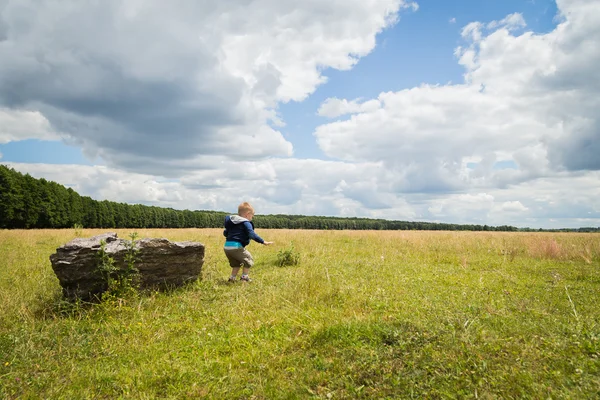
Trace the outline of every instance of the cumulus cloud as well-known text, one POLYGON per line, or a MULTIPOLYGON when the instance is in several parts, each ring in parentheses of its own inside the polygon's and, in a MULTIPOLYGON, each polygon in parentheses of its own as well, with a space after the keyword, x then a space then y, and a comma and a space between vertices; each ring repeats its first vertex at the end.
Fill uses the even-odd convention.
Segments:
POLYGON ((280 102, 303 100, 326 80, 320 73, 325 68, 348 69, 374 48, 376 34, 396 21, 399 8, 416 7, 415 3, 393 0, 372 2, 341 0, 326 2, 303 2, 264 0, 249 2, 241 0, 192 2, 183 0, 167 3, 157 0, 124 2, 113 0, 98 2, 77 1, 43 2, 28 0, 7 0, 0 3, 0 101, 0 107, 11 112, 28 113, 47 125, 30 131, 25 124, 1 135, 4 141, 38 137, 44 132, 57 131, 70 143, 81 147, 86 154, 99 156, 111 165, 140 173, 157 164, 167 169, 172 159, 191 160, 200 156, 216 154, 254 159, 271 156, 291 156, 293 146, 274 127, 283 124, 275 110, 280 102))
POLYGON ((509 201, 501 204, 500 209, 503 212, 524 212, 528 210, 528 208, 523 205, 520 201, 509 201))
POLYGON ((463 27, 462 34, 468 45, 458 48, 456 53, 465 70, 465 83, 439 86, 426 85, 397 92, 381 93, 377 99, 361 103, 380 106, 362 110, 359 103, 342 99, 327 99, 320 108, 323 114, 353 113, 349 119, 319 126, 314 134, 322 150, 329 156, 348 161, 379 160, 407 179, 435 182, 442 190, 505 185, 552 175, 564 168, 572 170, 599 170, 600 118, 595 110, 600 109, 597 84, 600 80, 600 72, 592 67, 600 61, 600 48, 591 44, 600 42, 600 12, 591 8, 591 1, 559 1, 564 19, 553 32, 541 35, 528 32, 515 36, 509 28, 523 25, 522 16, 514 14, 492 25, 498 28, 486 34, 482 23, 475 22, 463 27), (495 168, 499 161, 513 161, 519 168, 511 171, 495 168), (477 159, 476 168, 468 168, 469 160, 477 159), (410 174, 414 170, 423 171, 419 174, 410 174))
MULTIPOLYGON (((600 195, 600 186, 596 184, 600 178, 600 172, 594 171, 584 175, 580 174, 573 176, 566 172, 551 178, 541 178, 503 188, 490 188, 485 192, 478 192, 458 194, 444 194, 433 197, 428 196, 424 203, 428 208, 422 211, 421 217, 428 220, 461 223, 472 223, 494 225, 505 225, 554 228, 589 226, 600 226, 600 211, 595 197, 600 195)), ((410 203, 416 205, 414 201, 410 203)))
MULTIPOLYGON (((554 30, 545 34, 515 33, 526 26, 521 14, 512 14, 499 21, 468 23, 460 33, 466 43, 455 50, 458 61, 465 69, 464 82, 459 84, 427 85, 399 91, 381 93, 377 99, 359 101, 334 98, 325 100, 318 111, 322 115, 334 117, 348 113, 348 118, 318 126, 314 134, 320 147, 328 156, 347 162, 380 162, 390 171, 389 190, 393 193, 426 193, 432 201, 423 216, 469 221, 469 215, 481 220, 490 220, 496 212, 506 217, 511 213, 542 215, 536 206, 523 199, 525 188, 545 181, 565 183, 567 177, 587 180, 591 185, 600 186, 596 171, 600 169, 600 117, 597 112, 600 107, 600 71, 597 67, 600 62, 600 13, 590 0, 558 0, 561 21, 554 30), (506 199, 503 194, 516 187, 520 188, 520 195, 506 199)), ((596 218, 592 197, 586 196, 577 206, 596 218)), ((552 186, 559 192, 562 206, 554 212, 566 212, 564 204, 571 203, 558 184, 552 186)))
POLYGON ((360 99, 349 101, 345 99, 329 98, 322 103, 317 112, 318 115, 331 118, 335 118, 343 115, 361 112, 368 112, 376 110, 381 107, 378 100, 372 100, 360 103, 360 99))
POLYGON ((61 136, 54 130, 47 119, 39 111, 31 111, 13 110, 6 108, 0 108, 0 144, 27 139, 52 140, 60 140, 61 136))

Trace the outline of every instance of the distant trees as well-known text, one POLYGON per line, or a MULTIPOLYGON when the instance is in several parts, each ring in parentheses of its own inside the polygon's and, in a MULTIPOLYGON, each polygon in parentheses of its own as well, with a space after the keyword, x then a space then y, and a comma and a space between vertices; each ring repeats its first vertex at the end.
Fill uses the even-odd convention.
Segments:
POLYGON ((315 216, 289 215, 259 215, 254 217, 254 221, 262 228, 310 229, 353 230, 454 230, 452 231, 461 230, 477 231, 488 230, 511 231, 518 231, 516 227, 507 226, 495 227, 476 225, 465 225, 438 223, 403 221, 398 221, 378 219, 358 218, 346 218, 315 216))
POLYGON ((132 205, 105 200, 97 201, 85 196, 81 196, 72 189, 44 179, 36 179, 27 174, 23 174, 0 164, 0 229, 67 228, 78 226, 85 228, 174 228, 197 227, 222 227, 225 212, 177 210, 136 204, 132 205))
MULTIPOLYGON (((76 226, 87 228, 221 228, 226 212, 178 210, 137 204, 132 205, 104 200, 98 201, 86 196, 81 196, 72 189, 44 179, 36 179, 27 174, 23 174, 0 164, 0 229, 69 228, 76 226)), ((404 221, 394 221, 379 219, 291 215, 259 215, 254 218, 256 224, 262 228, 285 229, 373 230, 428 230, 507 231, 528 230, 505 225, 496 227, 486 225, 456 224, 404 221)), ((599 232, 600 228, 579 228, 582 232, 599 232)))

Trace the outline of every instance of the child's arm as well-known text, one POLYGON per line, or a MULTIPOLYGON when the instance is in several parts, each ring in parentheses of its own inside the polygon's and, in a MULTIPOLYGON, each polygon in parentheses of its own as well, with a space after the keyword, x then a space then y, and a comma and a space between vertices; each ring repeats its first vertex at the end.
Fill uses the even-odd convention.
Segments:
POLYGON ((271 242, 265 242, 254 230, 252 225, 249 221, 245 221, 247 222, 244 222, 244 226, 246 227, 249 237, 253 240, 259 243, 264 244, 271 244, 271 242))

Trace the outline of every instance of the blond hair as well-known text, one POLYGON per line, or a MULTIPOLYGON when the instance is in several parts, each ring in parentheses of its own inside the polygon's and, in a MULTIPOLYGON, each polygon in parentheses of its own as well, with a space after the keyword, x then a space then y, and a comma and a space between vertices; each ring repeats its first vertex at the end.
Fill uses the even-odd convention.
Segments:
POLYGON ((242 202, 238 207, 238 215, 241 215, 246 213, 249 212, 253 214, 254 214, 254 209, 251 204, 247 202, 242 202))

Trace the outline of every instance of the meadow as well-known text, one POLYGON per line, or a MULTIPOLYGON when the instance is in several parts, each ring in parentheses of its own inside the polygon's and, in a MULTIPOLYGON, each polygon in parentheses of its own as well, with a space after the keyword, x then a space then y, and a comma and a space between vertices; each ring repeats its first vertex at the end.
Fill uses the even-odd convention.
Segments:
MULTIPOLYGON (((65 303, 48 258, 56 249, 77 236, 91 237, 106 230, 0 230, 0 399, 170 399, 193 398, 228 399, 424 399, 591 399, 600 397, 600 235, 575 233, 260 230, 261 237, 277 242, 271 246, 250 245, 256 260, 251 283, 225 283, 230 270, 222 250, 221 229, 137 230, 139 237, 165 237, 174 241, 194 240, 207 245, 201 281, 166 293, 148 292, 94 305, 65 303), (278 259, 285 250, 300 256, 298 265, 278 266, 278 259)), ((134 230, 116 230, 121 238, 128 238, 134 230)))

